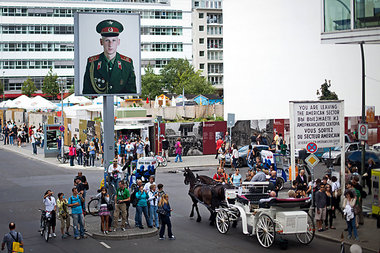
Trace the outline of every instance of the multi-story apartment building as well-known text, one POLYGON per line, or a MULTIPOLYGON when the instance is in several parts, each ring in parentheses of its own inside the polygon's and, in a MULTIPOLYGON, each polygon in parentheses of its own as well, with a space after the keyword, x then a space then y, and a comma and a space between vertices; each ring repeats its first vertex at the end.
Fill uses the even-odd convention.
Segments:
POLYGON ((217 90, 223 90, 223 27, 222 4, 222 0, 193 0, 193 65, 196 70, 201 70, 203 75, 214 85, 217 90))
POLYGON ((187 58, 190 62, 192 58, 191 27, 191 18, 192 6, 190 0, 98 0, 94 1, 82 0, 52 0, 48 1, 30 0, 26 1, 20 0, 0 0, 0 80, 4 83, 5 97, 14 97, 21 94, 21 86, 28 76, 32 78, 39 90, 42 86, 43 80, 51 67, 58 76, 67 78, 67 88, 72 87, 74 76, 74 12, 128 13, 139 13, 141 18, 141 65, 142 71, 149 64, 157 71, 168 63, 171 58, 187 58))

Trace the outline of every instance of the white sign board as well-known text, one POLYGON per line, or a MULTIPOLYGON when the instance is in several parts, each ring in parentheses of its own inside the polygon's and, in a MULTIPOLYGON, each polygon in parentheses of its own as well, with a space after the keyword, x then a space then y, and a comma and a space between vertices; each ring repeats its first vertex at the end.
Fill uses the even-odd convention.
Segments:
POLYGON ((314 142, 319 148, 324 147, 330 147, 341 146, 341 135, 345 132, 341 132, 342 126, 344 129, 344 122, 343 101, 307 101, 305 102, 290 102, 290 115, 292 124, 294 128, 293 135, 294 133, 295 149, 305 148, 309 142, 314 142))
POLYGON ((367 141, 368 139, 368 124, 365 124, 361 123, 360 125, 359 123, 358 130, 358 139, 360 140, 367 141))

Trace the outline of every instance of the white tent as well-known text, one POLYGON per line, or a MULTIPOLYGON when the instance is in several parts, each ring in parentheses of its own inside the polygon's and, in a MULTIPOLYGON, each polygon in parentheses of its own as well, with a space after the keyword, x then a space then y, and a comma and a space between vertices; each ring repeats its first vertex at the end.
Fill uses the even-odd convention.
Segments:
POLYGON ((92 103, 91 100, 83 96, 75 96, 75 94, 73 94, 69 96, 63 100, 63 103, 66 104, 70 103, 73 104, 90 104, 92 103))
POLYGON ((175 96, 172 96, 171 105, 172 106, 176 106, 176 101, 174 97, 175 96))
POLYGON ((4 101, 0 103, 0 107, 3 108, 9 108, 13 106, 13 101, 9 99, 9 100, 4 101))
POLYGON ((158 98, 157 96, 155 97, 154 108, 158 108, 159 107, 158 98))
POLYGON ((12 102, 12 107, 20 108, 24 109, 28 106, 29 106, 32 101, 33 100, 25 95, 22 95, 12 101, 13 103, 12 102))
POLYGON ((31 98, 31 102, 29 105, 25 106, 25 109, 30 110, 44 110, 55 109, 58 107, 55 104, 40 96, 37 96, 32 99, 31 98))

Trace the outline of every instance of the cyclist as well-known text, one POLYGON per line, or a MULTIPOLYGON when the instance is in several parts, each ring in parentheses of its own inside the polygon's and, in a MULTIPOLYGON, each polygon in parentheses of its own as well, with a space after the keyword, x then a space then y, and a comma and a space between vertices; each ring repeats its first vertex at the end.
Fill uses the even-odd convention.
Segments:
POLYGON ((45 206, 45 210, 46 212, 50 212, 51 218, 50 222, 51 222, 52 233, 50 233, 50 225, 49 228, 49 237, 56 237, 55 231, 56 221, 56 209, 57 207, 55 198, 51 195, 53 195, 53 193, 51 190, 47 190, 44 195, 43 202, 45 206))

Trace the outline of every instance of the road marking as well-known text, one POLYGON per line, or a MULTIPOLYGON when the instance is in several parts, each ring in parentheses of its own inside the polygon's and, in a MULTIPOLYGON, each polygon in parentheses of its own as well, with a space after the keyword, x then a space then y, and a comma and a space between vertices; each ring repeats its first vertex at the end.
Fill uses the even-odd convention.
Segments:
POLYGON ((100 244, 104 246, 104 247, 108 249, 111 248, 110 246, 103 242, 100 242, 100 244))

